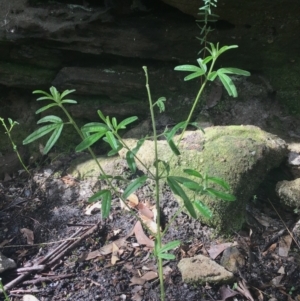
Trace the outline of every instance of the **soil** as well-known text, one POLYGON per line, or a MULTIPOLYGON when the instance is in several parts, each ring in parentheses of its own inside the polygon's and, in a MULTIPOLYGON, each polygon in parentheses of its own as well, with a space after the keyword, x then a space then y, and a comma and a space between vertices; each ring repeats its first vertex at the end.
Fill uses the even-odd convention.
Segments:
MULTIPOLYGON (((104 188, 102 183, 93 179, 76 179, 67 174, 66 170, 76 155, 61 156, 51 161, 48 159, 37 168, 33 169, 31 179, 24 173, 0 182, 0 249, 3 254, 15 260, 18 268, 34 266, 38 263, 44 266, 41 270, 27 273, 18 269, 8 270, 0 276, 5 286, 23 273, 23 279, 8 289, 10 300, 22 300, 24 294, 32 294, 41 301, 60 300, 160 300, 158 277, 141 280, 142 275, 152 272, 157 272, 157 266, 149 248, 137 242, 136 236, 131 231, 138 220, 122 208, 118 198, 114 199, 109 217, 103 221, 98 209, 87 216, 88 198, 100 188, 104 188), (56 250, 58 246, 70 247, 60 257, 48 256, 56 250), (99 253, 103 246, 110 246, 115 242, 115 252, 99 253), (30 242, 30 230, 33 231, 34 240, 30 242), (114 255, 118 257, 117 261, 113 262, 114 255)), ((279 207, 275 198, 266 187, 272 185, 272 179, 264 183, 250 202, 248 223, 243 230, 226 238, 216 235, 212 229, 192 219, 184 213, 180 213, 174 221, 164 237, 164 242, 180 239, 182 245, 173 252, 177 259, 164 262, 166 293, 166 300, 299 300, 300 293, 299 280, 300 253, 294 241, 290 247, 286 247, 286 256, 282 256, 282 241, 287 236, 286 227, 292 226, 297 220, 295 215, 279 207), (235 242, 245 262, 235 273, 235 281, 226 285, 209 283, 201 284, 184 284, 176 263, 182 258, 202 254, 208 257, 210 249, 220 246, 224 242, 235 242), (269 219, 268 225, 258 222, 260 213, 269 219), (241 293, 230 296, 234 284, 240 288, 241 293)), ((161 192, 163 225, 170 220, 177 209, 177 204, 167 187, 162 187, 161 192)), ((149 182, 135 193, 139 201, 153 204, 153 185, 149 182)), ((128 170, 124 167, 124 175, 130 178, 128 170)), ((120 189, 124 188, 122 183, 115 182, 120 189)), ((220 263, 221 254, 214 260, 220 263)))

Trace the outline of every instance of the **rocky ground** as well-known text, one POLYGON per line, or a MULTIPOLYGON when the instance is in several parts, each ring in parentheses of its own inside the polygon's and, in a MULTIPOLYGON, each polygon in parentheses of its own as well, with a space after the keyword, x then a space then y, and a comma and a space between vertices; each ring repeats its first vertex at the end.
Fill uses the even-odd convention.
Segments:
MULTIPOLYGON (((156 265, 146 241, 141 243, 141 235, 132 230, 136 224, 136 219, 122 208, 119 199, 115 198, 109 219, 102 220, 98 208, 89 209, 87 199, 102 185, 90 178, 77 180, 66 172, 70 163, 75 156, 59 156, 51 161, 47 159, 32 171, 32 178, 24 174, 0 181, 0 234, 1 252, 16 262, 17 267, 1 274, 2 281, 9 289, 10 300, 22 300, 24 294, 34 295, 39 300, 159 300, 159 289, 156 265), (29 267, 36 267, 36 271, 31 271, 29 267)), ((239 232, 232 232, 230 237, 216 236, 211 228, 193 220, 183 213, 179 214, 169 229, 164 239, 165 242, 177 239, 181 241, 180 247, 175 250, 176 260, 164 262, 165 279, 167 300, 300 300, 299 277, 300 254, 298 242, 292 240, 288 232, 297 220, 296 215, 279 207, 271 188, 272 176, 257 192, 249 203, 248 221, 243 230, 239 232), (217 283, 185 284, 177 265, 181 259, 191 257, 200 253, 233 270, 235 278, 226 284, 217 283)), ((177 204, 172 195, 166 187, 161 188, 163 224, 170 220, 177 208, 177 204)), ((153 185, 149 183, 135 193, 140 203, 153 204, 153 185)), ((272 173, 282 175, 284 167, 272 173)), ((129 175, 128 171, 124 165, 122 174, 129 175)), ((114 183, 121 188, 121 183, 114 183)))

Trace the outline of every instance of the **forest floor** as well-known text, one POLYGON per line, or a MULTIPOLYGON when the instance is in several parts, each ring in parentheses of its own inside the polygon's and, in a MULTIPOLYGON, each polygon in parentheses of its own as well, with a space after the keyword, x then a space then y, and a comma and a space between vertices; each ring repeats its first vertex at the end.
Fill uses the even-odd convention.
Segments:
MULTIPOLYGON (((90 178, 79 180, 66 173, 70 163, 76 156, 59 156, 55 161, 49 161, 34 170, 30 179, 24 173, 13 178, 7 177, 0 184, 0 252, 17 262, 17 269, 11 269, 1 275, 3 284, 9 286, 8 294, 11 301, 23 300, 23 294, 34 295, 39 301, 62 300, 107 300, 159 300, 159 282, 157 276, 157 266, 149 248, 139 242, 138 234, 132 230, 138 221, 122 208, 119 199, 114 199, 111 212, 108 219, 102 221, 99 209, 89 210, 87 200, 99 188, 99 184, 90 178), (37 270, 31 271, 32 266, 37 270)), ((179 214, 164 237, 164 242, 180 239, 182 245, 174 251, 177 260, 164 261, 166 300, 198 300, 236 300, 300 301, 299 277, 300 253, 296 243, 291 238, 286 227, 292 226, 297 220, 295 215, 280 208, 276 205, 276 209, 271 205, 276 203, 272 196, 266 194, 262 186, 250 202, 249 213, 252 218, 241 232, 233 232, 226 238, 215 235, 212 229, 192 219, 184 213, 179 214), (229 242, 234 243, 243 259, 235 272, 235 280, 228 284, 184 284, 177 264, 180 259, 200 254, 210 257, 219 263, 223 252, 229 242)), ((167 187, 161 187, 163 222, 169 221, 177 208, 177 203, 167 187)), ((153 204, 153 186, 148 183, 135 193, 139 201, 145 204, 153 204)))

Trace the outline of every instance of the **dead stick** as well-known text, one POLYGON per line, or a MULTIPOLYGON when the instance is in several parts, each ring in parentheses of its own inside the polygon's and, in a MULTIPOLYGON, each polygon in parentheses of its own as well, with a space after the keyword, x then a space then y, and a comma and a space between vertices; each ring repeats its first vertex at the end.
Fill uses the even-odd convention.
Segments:
POLYGON ((34 265, 36 266, 28 267, 19 268, 15 271, 17 271, 17 273, 22 273, 26 272, 33 271, 43 270, 45 267, 45 265, 34 265))
POLYGON ((41 277, 36 279, 25 281, 23 283, 24 285, 33 284, 37 284, 41 282, 43 282, 55 280, 67 278, 69 278, 77 275, 75 274, 67 274, 63 275, 59 275, 46 277, 41 277))
MULTIPOLYGON (((19 276, 4 286, 4 290, 8 290, 12 288, 16 285, 21 282, 33 272, 31 271, 29 271, 19 276)), ((98 223, 89 230, 81 237, 74 243, 70 246, 75 246, 85 238, 92 233, 98 228, 98 223)), ((38 260, 38 264, 46 263, 44 262, 53 255, 55 251, 60 249, 60 246, 53 251, 52 251, 39 261, 38 260)), ((53 262, 65 255, 66 251, 66 250, 63 252, 62 252, 55 257, 51 262, 53 262)), ((69 250, 70 250, 70 248, 66 249, 69 250)), ((50 263, 46 264, 49 265, 50 265, 50 263)))
POLYGON ((89 236, 94 232, 95 232, 98 227, 98 224, 97 224, 94 226, 81 236, 80 239, 74 242, 67 248, 55 257, 47 264, 51 266, 54 262, 55 262, 62 257, 73 248, 77 246, 80 242, 89 236))

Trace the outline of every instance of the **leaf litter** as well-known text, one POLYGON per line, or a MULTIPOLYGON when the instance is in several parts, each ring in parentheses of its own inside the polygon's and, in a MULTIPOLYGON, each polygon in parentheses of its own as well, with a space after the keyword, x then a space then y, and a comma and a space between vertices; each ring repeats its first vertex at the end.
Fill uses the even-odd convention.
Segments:
MULTIPOLYGON (((66 247, 66 251, 59 260, 54 260, 42 274, 38 271, 28 274, 30 282, 34 275, 43 279, 43 285, 39 282, 33 287, 30 283, 20 282, 11 289, 13 301, 21 300, 37 287, 39 291, 34 294, 37 300, 68 300, 66 295, 73 300, 159 300, 156 263, 151 253, 154 243, 150 233, 146 233, 139 222, 123 209, 121 204, 114 203, 109 218, 105 221, 101 221, 100 213, 91 210, 86 216, 87 199, 91 194, 89 180, 74 179, 68 174, 59 178, 53 176, 48 170, 55 167, 51 166, 36 171, 31 182, 22 175, 0 183, 0 211, 6 213, 1 219, 0 240, 1 251, 17 262, 18 267, 37 266, 38 261, 50 255, 63 244, 57 242, 72 240, 73 248, 66 247), (97 225, 94 232, 82 239, 75 235, 80 227, 86 231, 93 225, 97 225), (18 205, 9 207, 12 197, 25 199, 18 205), (21 228, 26 236, 21 235, 21 228), (81 241, 76 245, 75 240, 81 241), (57 276, 55 281, 50 279, 57 276)), ((165 236, 164 245, 169 241, 181 240, 181 246, 175 253, 177 259, 173 261, 165 261, 164 272, 168 299, 173 300, 272 300, 300 301, 300 292, 298 284, 299 274, 299 251, 289 236, 280 236, 272 243, 272 237, 283 227, 274 225, 276 218, 268 219, 268 211, 262 217, 256 219, 261 220, 266 230, 262 235, 259 229, 249 225, 251 236, 244 232, 234 233, 230 242, 214 237, 211 229, 181 213, 165 236), (236 287, 209 284, 201 285, 183 284, 176 264, 180 258, 193 256, 197 254, 209 256, 218 262, 222 252, 234 243, 245 257, 246 263, 236 276, 236 287), (264 252, 261 251, 271 242, 264 252)), ((151 198, 151 186, 145 185, 133 195, 128 197, 128 201, 143 221, 150 221, 151 230, 156 229, 156 215, 151 198)), ((179 207, 169 190, 163 188, 162 215, 166 223, 179 207)), ((5 286, 16 274, 16 270, 10 270, 3 278, 5 286)), ((63 160, 67 169, 68 157, 63 160)), ((259 207, 264 210, 265 203, 259 207)), ((116 183, 122 189, 122 183, 116 183)))

